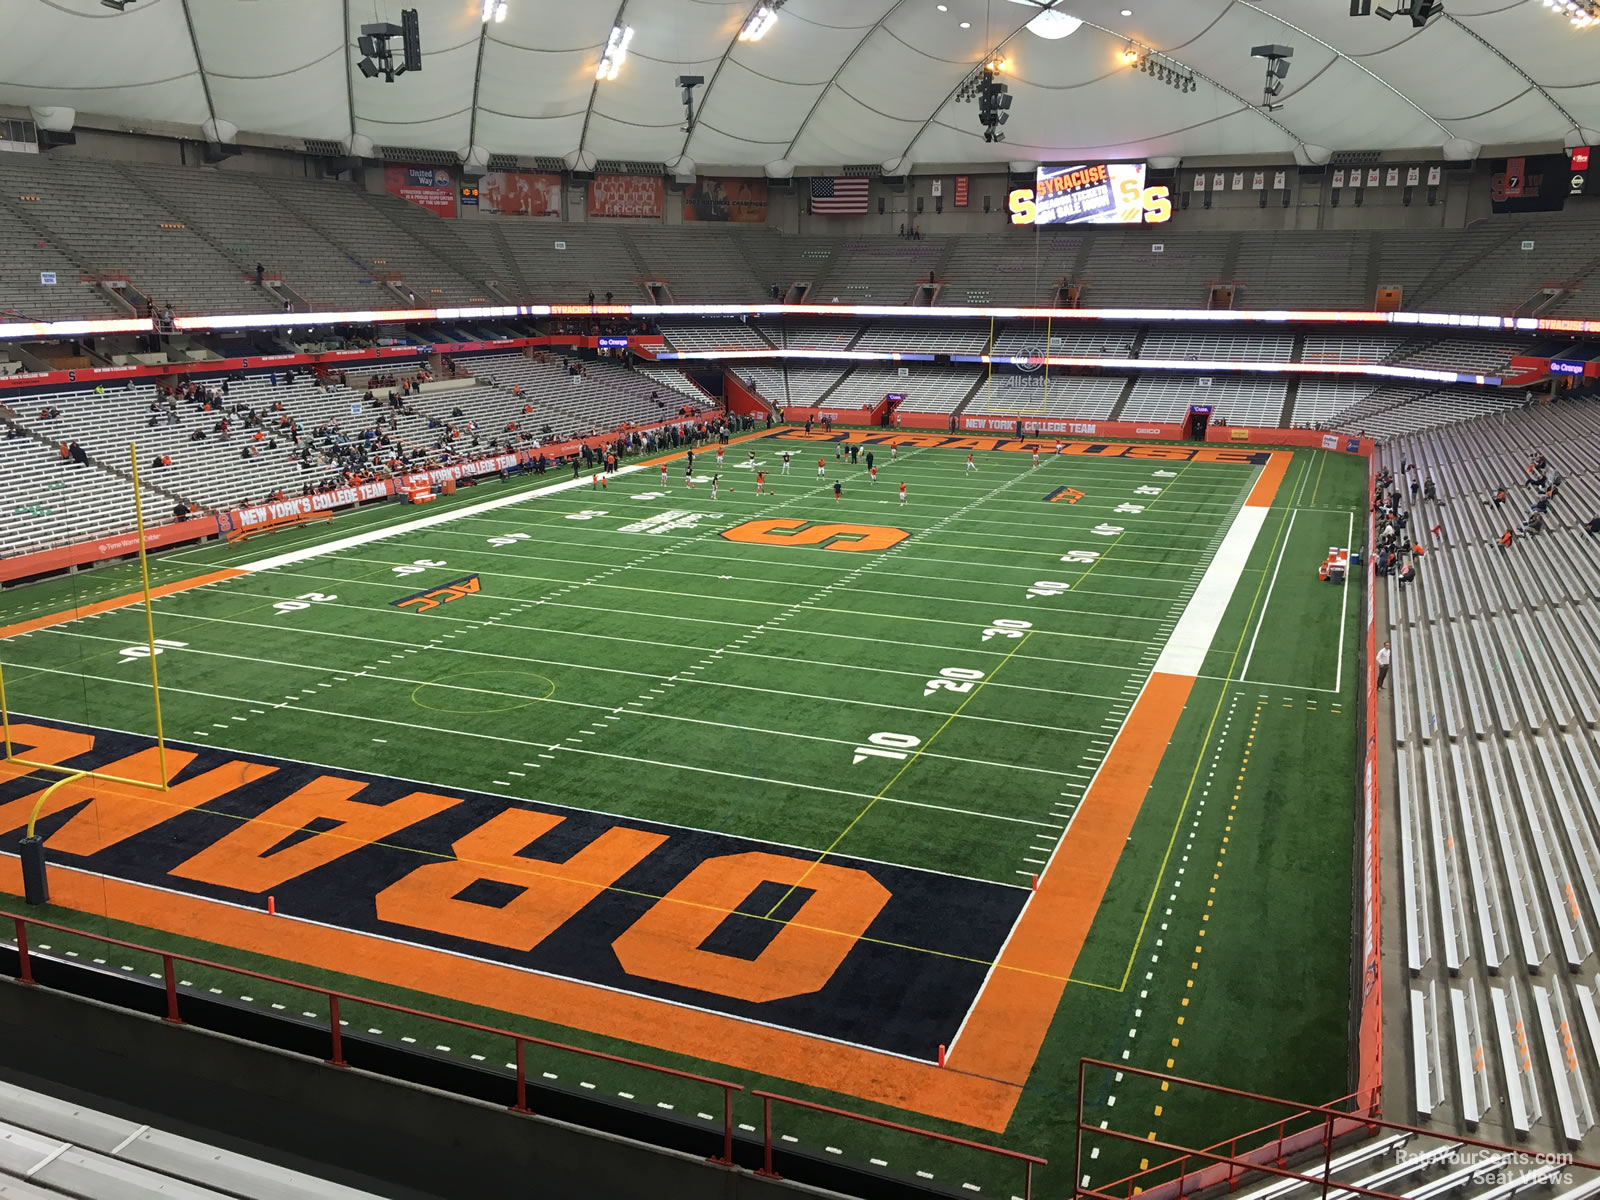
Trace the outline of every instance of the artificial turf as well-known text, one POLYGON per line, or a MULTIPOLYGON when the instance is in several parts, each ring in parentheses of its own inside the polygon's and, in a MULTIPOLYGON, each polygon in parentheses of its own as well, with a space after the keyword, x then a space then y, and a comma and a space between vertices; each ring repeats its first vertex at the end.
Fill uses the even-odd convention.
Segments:
MULTIPOLYGON (((965 1005, 972 968, 995 951, 972 930, 1015 912, 1066 827, 1172 627, 1258 472, 1249 465, 1047 454, 1036 468, 1025 452, 956 449, 874 447, 880 480, 837 458, 831 440, 750 442, 777 495, 756 497, 743 445, 730 446, 717 497, 674 464, 663 488, 655 468, 472 515, 477 501, 534 491, 538 482, 483 485, 421 511, 456 518, 165 598, 155 605, 156 637, 177 643, 157 659, 168 739, 480 793, 484 812, 530 803, 741 840, 810 859, 960 878, 971 920, 935 887, 900 941, 956 963, 899 992, 869 971, 855 996, 898 995, 873 1030, 847 998, 819 992, 806 1011, 853 1041, 931 1060, 896 1034, 937 1039, 941 988, 965 1005), (754 519, 887 527, 909 535, 878 550, 732 540, 723 534, 754 519), (395 602, 475 575, 478 590, 418 613, 395 602)), ((1296 450, 1107 890, 1031 1074, 1002 1132, 973 1129, 751 1070, 434 996, 424 975, 399 986, 238 950, 224 926, 161 934, 132 928, 116 914, 48 910, 64 923, 725 1078, 1049 1156, 1039 1195, 1069 1186, 1079 1057, 1087 1056, 1315 1102, 1345 1091, 1353 818, 1355 594, 1315 580, 1328 545, 1347 545, 1365 481, 1360 459, 1296 450)), ((12 712, 146 735, 154 731, 147 661, 126 651, 143 642, 144 609, 133 606, 0 641, 12 712)), ((1005 1196, 1020 1179, 1012 1168, 880 1131, 797 1114, 787 1127, 799 1147, 1005 1196)), ((1165 1142, 1212 1142, 1257 1122, 1251 1107, 1181 1098, 1113 1071, 1096 1074, 1084 1100, 1089 1121, 1165 1142)), ((381 508, 255 542, 170 553, 152 561, 154 583, 168 582, 414 520, 417 510, 381 508)), ((706 1089, 568 1057, 540 1067, 559 1081, 702 1119, 706 1089)), ((0 596, 0 626, 128 592, 136 582, 125 565, 0 596)), ((753 892, 720 949, 748 960, 810 889, 805 877, 790 890, 753 892)), ((383 1034, 495 1063, 503 1045, 364 1013, 383 1034)), ((1083 1168, 1096 1186, 1139 1165, 1140 1153, 1107 1142, 1083 1168)), ((317 1001, 251 984, 251 1001, 318 1015, 317 1001)), ((328 884, 314 917, 336 922, 362 899, 328 884)), ((240 983, 206 975, 190 984, 241 995, 240 983)), ((427 839, 390 857, 425 856, 427 839)), ((38 787, 18 779, 0 800, 38 787)))

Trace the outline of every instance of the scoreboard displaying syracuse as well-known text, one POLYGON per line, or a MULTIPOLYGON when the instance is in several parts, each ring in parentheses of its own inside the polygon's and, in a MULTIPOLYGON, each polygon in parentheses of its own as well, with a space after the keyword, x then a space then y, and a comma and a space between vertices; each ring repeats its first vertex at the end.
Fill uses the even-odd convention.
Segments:
POLYGON ((1041 166, 1036 170, 1034 187, 1013 189, 1008 196, 1009 217, 1013 225, 1080 224, 1156 224, 1168 221, 1173 211, 1167 186, 1145 187, 1145 163, 1100 163, 1063 166, 1041 166))

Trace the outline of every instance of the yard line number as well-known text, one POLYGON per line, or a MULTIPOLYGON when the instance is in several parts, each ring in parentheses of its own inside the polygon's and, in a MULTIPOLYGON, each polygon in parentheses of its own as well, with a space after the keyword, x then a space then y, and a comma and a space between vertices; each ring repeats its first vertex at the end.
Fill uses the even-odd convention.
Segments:
POLYGON ((913 735, 891 732, 876 732, 868 736, 868 744, 855 747, 852 765, 858 765, 870 758, 878 758, 903 761, 907 758, 907 752, 921 745, 921 740, 913 735))
POLYGON ((976 682, 984 678, 984 672, 976 669, 957 667, 949 667, 940 670, 940 677, 928 680, 923 694, 925 697, 933 695, 936 691, 944 690, 959 693, 966 693, 971 691, 976 682))
POLYGON ((273 608, 280 614, 302 611, 310 608, 313 604, 335 602, 338 598, 336 594, 326 594, 319 592, 307 592, 294 599, 281 601, 274 604, 273 608))

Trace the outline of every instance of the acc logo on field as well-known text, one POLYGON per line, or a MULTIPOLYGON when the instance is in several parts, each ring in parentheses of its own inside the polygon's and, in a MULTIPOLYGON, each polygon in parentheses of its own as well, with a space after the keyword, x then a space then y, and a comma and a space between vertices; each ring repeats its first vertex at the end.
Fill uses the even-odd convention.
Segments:
POLYGON ((803 546, 845 551, 877 551, 890 548, 910 536, 907 531, 892 527, 839 523, 813 523, 798 519, 763 519, 743 523, 723 532, 720 536, 731 541, 749 544, 784 546, 803 546))
POLYGON ((464 596, 480 593, 480 576, 472 575, 456 579, 447 584, 392 601, 391 606, 418 612, 426 612, 443 604, 452 602, 464 596))

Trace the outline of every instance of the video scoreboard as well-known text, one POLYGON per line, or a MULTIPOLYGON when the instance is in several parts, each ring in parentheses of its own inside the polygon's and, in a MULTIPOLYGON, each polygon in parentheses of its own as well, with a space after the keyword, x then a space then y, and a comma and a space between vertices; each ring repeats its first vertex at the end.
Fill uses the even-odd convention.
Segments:
POLYGON ((1146 187, 1146 163, 1085 163, 1066 166, 1041 166, 1036 170, 1034 186, 1013 189, 1008 196, 1009 217, 1013 225, 1101 224, 1160 224, 1172 218, 1172 203, 1167 186, 1146 187))

